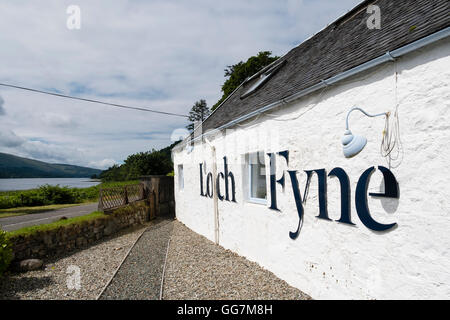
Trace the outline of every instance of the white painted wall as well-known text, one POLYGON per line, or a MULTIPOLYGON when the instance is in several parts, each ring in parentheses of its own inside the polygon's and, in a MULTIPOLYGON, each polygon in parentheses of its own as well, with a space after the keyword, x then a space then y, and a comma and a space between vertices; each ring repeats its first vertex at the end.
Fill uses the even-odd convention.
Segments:
MULTIPOLYGON (((223 135, 210 139, 217 149, 218 171, 223 171, 222 157, 227 155, 230 169, 235 174, 237 203, 219 201, 220 245, 258 263, 289 283, 317 299, 448 299, 450 295, 450 114, 450 41, 445 40, 400 59, 395 65, 399 73, 397 92, 404 157, 399 167, 392 170, 400 185, 400 200, 369 198, 369 206, 374 218, 381 223, 398 222, 398 228, 384 233, 369 231, 359 220, 354 203, 356 184, 363 171, 372 166, 389 166, 379 152, 384 122, 383 118, 368 118, 357 112, 352 113, 349 126, 355 134, 364 134, 368 139, 367 147, 356 157, 348 160, 343 157, 340 140, 345 128, 345 116, 353 105, 359 106, 372 113, 394 111, 395 99, 394 64, 388 64, 309 97, 235 128, 223 135), (244 173, 240 160, 245 153, 259 150, 267 152, 290 151, 289 170, 299 170, 298 177, 302 194, 307 176, 302 170, 341 167, 346 170, 351 182, 352 216, 355 227, 314 218, 318 215, 317 178, 313 178, 305 211, 304 224, 299 237, 295 240, 290 239, 289 231, 296 231, 298 217, 289 178, 284 193, 278 185, 277 190, 280 212, 271 210, 265 205, 247 203, 245 199, 246 189, 244 173)), ((208 173, 212 171, 211 151, 207 144, 197 145, 190 155, 184 150, 174 152, 175 169, 179 163, 184 165, 184 191, 175 186, 177 218, 194 231, 214 240, 214 214, 213 199, 200 197, 199 163, 206 160, 208 173)), ((337 220, 340 215, 340 191, 337 179, 328 179, 328 208, 330 219, 337 220)), ((372 176, 369 191, 379 191, 383 175, 378 171, 372 176)), ((280 162, 277 169, 278 178, 286 168, 280 162)))

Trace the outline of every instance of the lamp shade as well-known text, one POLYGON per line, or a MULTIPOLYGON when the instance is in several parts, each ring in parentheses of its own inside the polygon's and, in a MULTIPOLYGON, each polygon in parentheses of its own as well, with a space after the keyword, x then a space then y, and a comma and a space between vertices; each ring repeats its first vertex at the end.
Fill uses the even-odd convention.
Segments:
POLYGON ((355 156, 362 151, 366 144, 367 144, 367 140, 365 137, 357 135, 353 135, 351 131, 350 130, 346 130, 341 140, 343 147, 343 151, 344 155, 346 158, 350 158, 355 156))

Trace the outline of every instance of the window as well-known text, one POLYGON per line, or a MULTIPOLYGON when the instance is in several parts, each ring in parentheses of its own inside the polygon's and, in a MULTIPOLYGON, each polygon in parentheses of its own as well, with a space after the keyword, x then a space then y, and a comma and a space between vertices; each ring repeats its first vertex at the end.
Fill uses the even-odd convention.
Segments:
POLYGON ((255 82, 242 96, 242 98, 244 98, 251 94, 253 92, 259 87, 266 81, 269 79, 270 75, 269 73, 264 73, 259 76, 259 78, 255 82))
POLYGON ((183 190, 184 188, 184 178, 183 165, 178 165, 178 184, 179 190, 183 190))
POLYGON ((254 82, 241 96, 241 100, 245 98, 254 92, 259 88, 265 83, 283 67, 286 62, 286 60, 282 60, 284 61, 278 62, 273 66, 269 65, 269 66, 265 68, 268 70, 262 70, 251 77, 244 82, 244 86, 247 82, 255 81, 254 82), (254 81, 255 77, 259 77, 259 78, 254 81))
POLYGON ((262 151, 257 153, 253 153, 248 155, 249 188, 249 200, 252 202, 262 203, 266 203, 267 196, 266 183, 266 171, 264 154, 262 151))

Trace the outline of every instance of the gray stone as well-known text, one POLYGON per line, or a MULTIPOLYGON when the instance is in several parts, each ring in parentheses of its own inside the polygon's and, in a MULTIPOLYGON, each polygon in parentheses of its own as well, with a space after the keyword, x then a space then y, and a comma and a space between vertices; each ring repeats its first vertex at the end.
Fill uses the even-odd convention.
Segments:
POLYGON ((104 231, 104 235, 108 236, 112 234, 116 231, 116 225, 114 223, 110 222, 105 228, 104 231))
POLYGON ((43 261, 39 259, 25 259, 27 260, 22 260, 19 264, 19 268, 23 271, 30 271, 40 269, 43 265, 43 261))
POLYGON ((80 237, 76 239, 76 246, 79 247, 84 246, 87 242, 87 241, 84 237, 80 237))

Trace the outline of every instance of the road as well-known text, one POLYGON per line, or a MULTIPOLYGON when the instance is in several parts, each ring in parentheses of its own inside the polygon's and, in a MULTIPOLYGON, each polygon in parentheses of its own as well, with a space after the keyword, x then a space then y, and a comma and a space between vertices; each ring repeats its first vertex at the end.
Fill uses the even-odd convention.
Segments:
POLYGON ((4 218, 0 218, 0 224, 3 230, 7 231, 11 231, 30 226, 42 224, 47 224, 58 220, 62 217, 66 217, 68 218, 85 215, 97 210, 98 203, 93 203, 91 204, 83 205, 65 208, 41 213, 27 214, 19 216, 8 217, 4 218))

